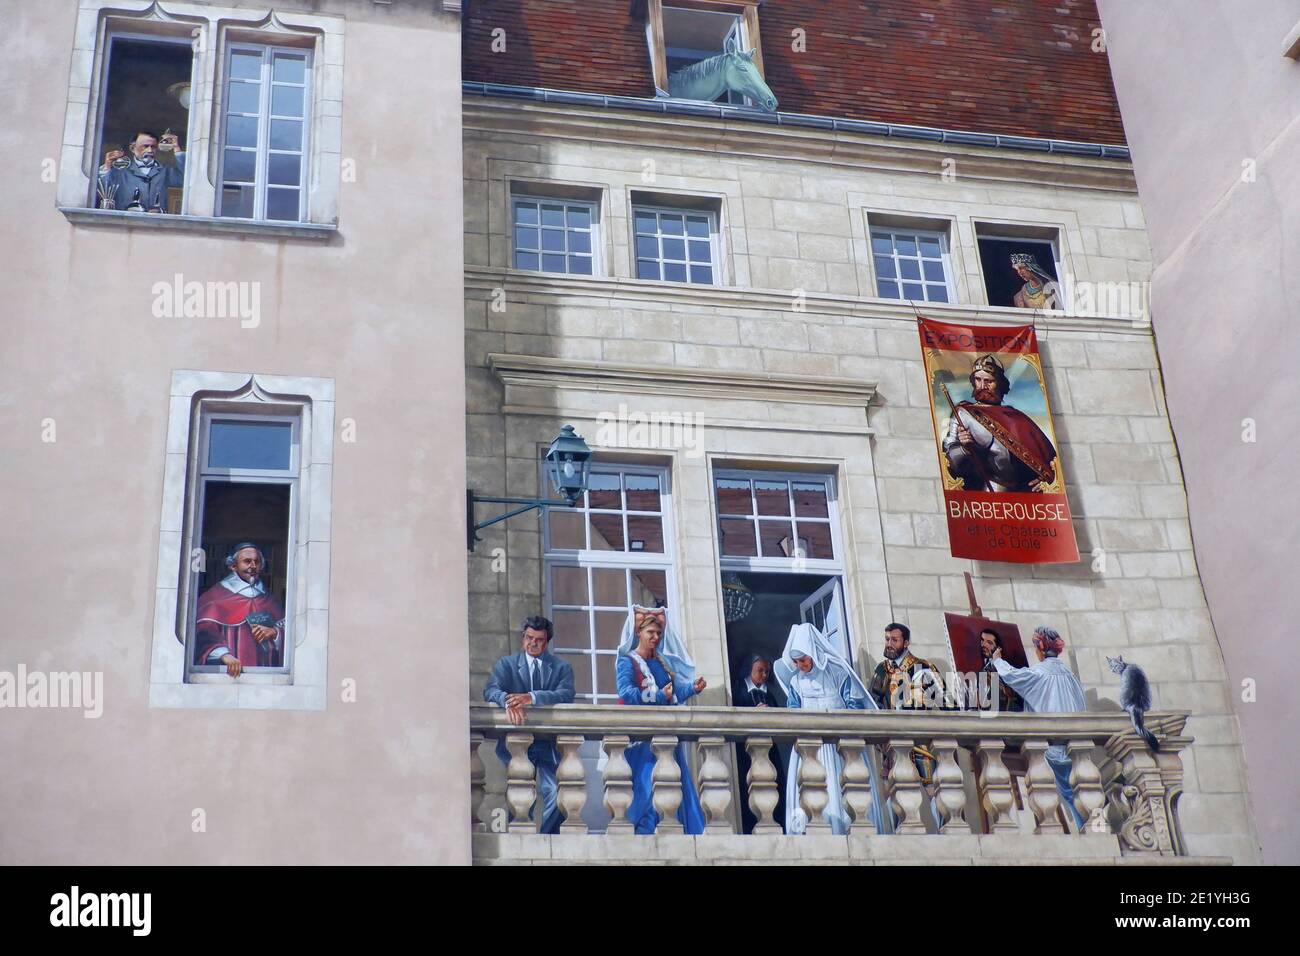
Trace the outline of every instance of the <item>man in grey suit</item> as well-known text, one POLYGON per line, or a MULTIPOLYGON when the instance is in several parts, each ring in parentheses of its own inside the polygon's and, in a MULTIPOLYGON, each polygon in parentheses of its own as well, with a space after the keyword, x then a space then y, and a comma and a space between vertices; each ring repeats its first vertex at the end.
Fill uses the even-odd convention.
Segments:
MULTIPOLYGON (((505 709, 512 724, 523 725, 526 707, 572 703, 575 696, 573 671, 569 664, 546 651, 554 633, 552 622, 543 616, 531 616, 521 624, 521 652, 500 658, 494 666, 484 691, 484 699, 505 709)), ((538 790, 543 814, 542 833, 557 833, 562 819, 558 807, 557 765, 559 757, 551 741, 536 741, 528 750, 528 757, 537 769, 538 790)), ((496 751, 499 758, 508 763, 510 757, 503 740, 498 740, 496 751)))
POLYGON ((142 211, 167 211, 167 188, 183 187, 185 158, 185 153, 179 149, 179 138, 173 133, 168 133, 161 143, 153 133, 142 130, 137 133, 128 148, 128 164, 122 168, 113 167, 110 154, 99 173, 99 192, 101 197, 111 194, 115 209, 126 210, 136 202, 142 211), (169 162, 159 162, 158 156, 167 153, 169 162))

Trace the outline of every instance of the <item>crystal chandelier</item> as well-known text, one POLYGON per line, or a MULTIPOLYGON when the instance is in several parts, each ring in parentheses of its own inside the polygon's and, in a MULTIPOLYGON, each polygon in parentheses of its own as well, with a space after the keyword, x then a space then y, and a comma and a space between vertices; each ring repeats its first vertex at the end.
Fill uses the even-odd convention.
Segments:
POLYGON ((744 619, 752 612, 755 602, 755 598, 751 590, 741 582, 738 573, 723 573, 722 578, 722 591, 725 622, 731 623, 744 619))

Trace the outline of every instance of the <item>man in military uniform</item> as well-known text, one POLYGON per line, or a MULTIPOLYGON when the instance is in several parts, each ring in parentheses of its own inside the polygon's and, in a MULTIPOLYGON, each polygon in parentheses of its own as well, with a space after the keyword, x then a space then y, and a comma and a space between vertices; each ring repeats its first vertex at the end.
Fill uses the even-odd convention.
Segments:
MULTIPOLYGON (((938 669, 929 661, 910 653, 910 629, 903 624, 891 623, 885 628, 884 659, 876 668, 868 689, 880 709, 901 710, 942 709, 944 704, 944 691, 938 669)), ((929 796, 934 797, 934 777, 937 761, 933 753, 925 746, 917 745, 912 748, 913 762, 929 796)), ((885 747, 883 771, 888 775, 892 762, 892 751, 885 747)))

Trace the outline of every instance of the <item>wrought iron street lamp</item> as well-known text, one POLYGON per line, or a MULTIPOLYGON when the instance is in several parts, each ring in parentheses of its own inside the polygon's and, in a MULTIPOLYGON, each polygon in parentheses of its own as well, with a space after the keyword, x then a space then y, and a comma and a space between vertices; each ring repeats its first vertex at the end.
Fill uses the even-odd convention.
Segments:
POLYGON ((471 552, 479 539, 477 531, 517 515, 536 509, 544 511, 551 507, 576 507, 588 486, 592 452, 582 437, 576 434, 572 425, 565 425, 550 445, 544 458, 555 493, 564 496, 562 500, 555 499, 481 496, 475 494, 472 489, 467 489, 467 546, 471 552), (476 503, 487 503, 517 505, 513 509, 482 522, 475 522, 475 507, 476 503))

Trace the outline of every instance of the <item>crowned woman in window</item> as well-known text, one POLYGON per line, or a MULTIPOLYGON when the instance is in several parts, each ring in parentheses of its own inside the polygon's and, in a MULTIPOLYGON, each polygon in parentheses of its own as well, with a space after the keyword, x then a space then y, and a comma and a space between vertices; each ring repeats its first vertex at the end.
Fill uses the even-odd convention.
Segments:
POLYGON ((1056 280, 1042 269, 1032 253, 1013 253, 1010 257, 1011 267, 1025 283, 1013 298, 1014 305, 1019 308, 1042 309, 1062 309, 1060 291, 1056 280))
MULTIPOLYGON (((621 636, 616 667, 617 686, 621 703, 631 705, 680 705, 706 688, 706 679, 696 676, 695 665, 682 642, 667 620, 666 608, 648 608, 633 605, 621 636)), ((652 802, 654 757, 648 742, 642 741, 627 748, 625 755, 632 772, 633 800, 627 815, 638 834, 654 833, 660 820, 652 802)), ((676 745, 674 757, 681 774, 682 801, 675 815, 687 834, 701 834, 704 829, 704 818, 683 743, 676 745)))
MULTIPOLYGON (((852 666, 812 624, 802 623, 792 626, 781 658, 774 664, 774 672, 787 696, 787 707, 821 711, 846 709, 859 710, 874 710, 879 708, 852 666)), ((824 814, 836 836, 848 833, 850 820, 843 804, 840 782, 844 763, 834 742, 828 742, 819 747, 818 758, 826 772, 828 800, 824 814)), ((804 834, 810 821, 800 805, 798 781, 801 758, 796 751, 791 756, 786 785, 786 834, 804 834)), ((880 782, 869 752, 863 753, 869 772, 873 804, 870 814, 877 833, 882 832, 881 823, 883 818, 880 782)))

